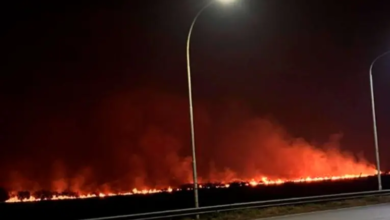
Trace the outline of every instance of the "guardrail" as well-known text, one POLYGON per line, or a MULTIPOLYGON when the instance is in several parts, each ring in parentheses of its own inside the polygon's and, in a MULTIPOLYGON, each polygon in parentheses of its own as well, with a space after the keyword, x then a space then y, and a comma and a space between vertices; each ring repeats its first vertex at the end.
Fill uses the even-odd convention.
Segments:
POLYGON ((377 196, 383 196, 390 195, 390 190, 383 190, 379 191, 371 191, 351 193, 336 194, 328 195, 293 198, 262 201, 242 203, 238 203, 222 205, 202 207, 198 208, 192 208, 173 210, 162 211, 145 213, 113 216, 96 218, 82 219, 85 220, 143 220, 151 220, 171 218, 180 217, 192 216, 212 213, 230 211, 242 209, 261 208, 265 208, 275 206, 298 205, 298 204, 313 203, 327 202, 343 200, 349 199, 353 199, 377 196))

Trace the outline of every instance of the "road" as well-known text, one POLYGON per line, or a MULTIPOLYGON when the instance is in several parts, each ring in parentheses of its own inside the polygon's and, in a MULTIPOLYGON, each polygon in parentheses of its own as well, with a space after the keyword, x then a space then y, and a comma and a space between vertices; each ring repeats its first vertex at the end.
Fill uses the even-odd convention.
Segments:
POLYGON ((304 214, 293 215, 280 217, 266 218, 268 220, 327 220, 390 220, 390 204, 383 204, 379 205, 344 209, 324 211, 322 212, 316 212, 304 214))

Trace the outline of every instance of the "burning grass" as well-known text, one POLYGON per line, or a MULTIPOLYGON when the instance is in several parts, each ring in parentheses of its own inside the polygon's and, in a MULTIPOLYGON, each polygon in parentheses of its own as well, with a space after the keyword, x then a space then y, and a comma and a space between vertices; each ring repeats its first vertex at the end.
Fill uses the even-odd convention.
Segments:
MULTIPOLYGON (((180 188, 171 188, 171 187, 163 189, 134 189, 129 192, 110 192, 78 193, 67 191, 61 193, 41 190, 32 193, 27 191, 23 191, 12 193, 10 194, 10 198, 4 202, 10 203, 29 202, 35 202, 55 200, 68 200, 81 199, 100 198, 120 196, 141 195, 153 194, 162 193, 171 193, 181 191, 189 191, 193 190, 192 185, 188 185, 180 188)), ((352 180, 366 178, 370 176, 361 174, 359 175, 350 175, 338 176, 324 177, 310 178, 310 177, 292 180, 270 180, 264 177, 258 180, 254 180, 242 182, 228 183, 211 184, 199 185, 199 188, 203 189, 218 188, 229 188, 233 186, 231 185, 242 187, 250 187, 276 185, 282 185, 286 183, 307 183, 331 181, 335 181, 352 180)))

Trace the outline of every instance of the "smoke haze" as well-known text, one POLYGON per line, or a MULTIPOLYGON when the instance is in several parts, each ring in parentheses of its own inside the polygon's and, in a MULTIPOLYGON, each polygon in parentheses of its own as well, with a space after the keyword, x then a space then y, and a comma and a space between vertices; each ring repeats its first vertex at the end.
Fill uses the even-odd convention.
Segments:
MULTIPOLYGON (((10 153, 2 156, 0 183, 8 190, 33 190, 48 189, 56 191, 70 190, 75 192, 118 191, 127 191, 135 188, 175 186, 192 182, 191 153, 188 111, 188 102, 186 98, 150 89, 140 89, 130 92, 120 92, 108 94, 100 100, 86 113, 72 108, 65 114, 55 113, 41 117, 17 135, 20 140, 10 153)), ((195 109, 198 173, 202 182, 210 181, 214 182, 259 179, 265 176, 272 179, 333 176, 349 174, 372 173, 376 169, 363 158, 357 158, 353 153, 341 151, 339 144, 341 134, 331 135, 327 143, 312 144, 303 139, 290 136, 286 130, 273 120, 256 116, 245 104, 232 100, 216 102, 195 102, 195 109)))

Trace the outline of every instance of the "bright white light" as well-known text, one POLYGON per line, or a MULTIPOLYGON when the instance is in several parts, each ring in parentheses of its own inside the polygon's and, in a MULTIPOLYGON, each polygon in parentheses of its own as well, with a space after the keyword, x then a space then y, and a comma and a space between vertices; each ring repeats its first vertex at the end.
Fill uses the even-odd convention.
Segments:
POLYGON ((230 4, 235 2, 237 0, 218 0, 220 3, 225 4, 230 4))

